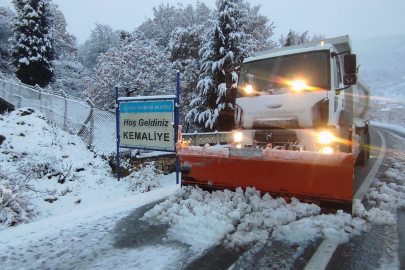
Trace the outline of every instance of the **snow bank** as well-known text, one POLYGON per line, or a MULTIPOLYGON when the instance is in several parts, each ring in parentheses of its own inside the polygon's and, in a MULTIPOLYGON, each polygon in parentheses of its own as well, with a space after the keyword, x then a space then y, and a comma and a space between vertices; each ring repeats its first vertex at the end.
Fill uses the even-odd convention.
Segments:
POLYGON ((335 215, 320 215, 320 208, 313 204, 301 203, 294 197, 289 204, 282 198, 273 198, 267 194, 261 196, 259 191, 253 188, 248 188, 245 192, 240 188, 233 192, 226 190, 209 193, 197 187, 183 187, 177 191, 175 195, 155 207, 146 213, 142 219, 151 222, 158 222, 171 225, 168 234, 169 239, 181 241, 191 246, 194 251, 202 251, 217 243, 221 243, 230 248, 237 248, 260 242, 264 243, 270 239, 298 243, 313 240, 320 237, 331 239, 340 243, 348 241, 351 236, 359 234, 368 229, 365 219, 354 218, 350 215, 340 211, 335 215))
POLYGON ((392 149, 386 153, 386 158, 384 159, 384 163, 386 170, 380 174, 380 176, 375 178, 366 196, 368 204, 376 207, 370 210, 366 218, 376 223, 387 224, 391 225, 396 224, 396 213, 397 209, 403 209, 405 206, 405 139, 392 133, 391 134, 393 137, 390 142, 392 149))
POLYGON ((40 219, 112 201, 161 187, 175 184, 174 175, 160 176, 150 165, 142 170, 134 173, 118 182, 107 161, 90 151, 79 137, 68 133, 53 125, 48 124, 42 114, 30 108, 23 108, 6 115, 0 115, 0 133, 1 137, 0 150, 0 180, 2 204, 0 204, 0 230, 7 227, 40 219))

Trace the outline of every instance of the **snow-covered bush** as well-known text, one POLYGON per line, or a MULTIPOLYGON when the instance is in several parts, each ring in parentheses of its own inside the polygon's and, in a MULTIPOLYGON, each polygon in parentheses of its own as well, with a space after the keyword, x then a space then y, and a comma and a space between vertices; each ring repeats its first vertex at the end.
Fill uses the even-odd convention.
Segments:
POLYGON ((154 166, 154 162, 147 163, 141 170, 131 173, 127 178, 130 184, 128 188, 129 190, 138 192, 143 193, 150 191, 157 188, 161 187, 161 182, 160 184, 161 176, 157 171, 154 166))
POLYGON ((27 223, 39 213, 35 210, 35 206, 31 202, 30 197, 26 191, 27 188, 29 188, 28 183, 28 178, 19 177, 15 174, 7 174, 7 172, 3 172, 0 168, 0 190, 0 230, 23 223, 27 223))
POLYGON ((61 173, 62 167, 59 161, 56 156, 48 152, 39 151, 34 153, 28 153, 27 155, 23 155, 19 157, 17 162, 18 166, 17 168, 20 173, 26 175, 30 174, 33 178, 40 179, 47 175, 51 174, 61 173))

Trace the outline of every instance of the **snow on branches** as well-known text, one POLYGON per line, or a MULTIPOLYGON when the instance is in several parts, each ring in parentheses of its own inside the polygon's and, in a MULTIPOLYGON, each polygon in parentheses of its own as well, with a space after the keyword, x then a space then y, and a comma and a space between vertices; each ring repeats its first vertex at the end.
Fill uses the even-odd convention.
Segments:
POLYGON ((27 186, 27 178, 21 177, 21 175, 13 174, 8 174, 7 172, 3 172, 0 167, 0 231, 5 228, 15 226, 22 223, 28 223, 39 213, 35 211, 35 206, 31 202, 30 195, 26 192, 27 186))
POLYGON ((108 25, 104 25, 96 23, 94 28, 91 32, 90 38, 86 40, 84 44, 79 47, 78 57, 82 64, 89 69, 93 69, 97 62, 99 55, 106 52, 111 48, 115 48, 119 47, 119 35, 108 25))
POLYGON ((218 12, 216 21, 213 21, 209 39, 200 50, 201 65, 199 81, 197 85, 199 92, 199 96, 192 101, 191 106, 193 107, 187 115, 187 119, 196 123, 200 129, 205 131, 214 130, 230 130, 234 127, 233 112, 233 104, 236 96, 235 91, 231 91, 227 94, 225 83, 225 74, 232 71, 234 66, 241 63, 245 57, 249 56, 255 51, 251 41, 252 37, 250 34, 246 34, 241 26, 242 22, 247 22, 249 15, 245 2, 237 0, 219 0, 217 3, 218 12))
POLYGON ((38 85, 42 87, 46 86, 52 79, 53 75, 53 70, 51 66, 51 62, 54 57, 54 51, 52 45, 52 38, 50 32, 50 24, 49 11, 50 0, 12 0, 17 14, 17 18, 13 30, 14 36, 10 38, 11 46, 11 61, 16 70, 16 76, 24 83, 32 85, 38 85))
POLYGON ((120 94, 125 96, 129 92, 135 90, 134 95, 142 95, 174 93, 174 81, 175 76, 172 70, 167 51, 161 49, 156 46, 153 41, 144 41, 137 39, 118 48, 113 47, 105 53, 100 55, 96 66, 94 76, 85 78, 86 86, 84 97, 89 99, 97 106, 101 108, 108 109, 113 108, 115 101, 115 94, 114 87, 119 86, 120 94))

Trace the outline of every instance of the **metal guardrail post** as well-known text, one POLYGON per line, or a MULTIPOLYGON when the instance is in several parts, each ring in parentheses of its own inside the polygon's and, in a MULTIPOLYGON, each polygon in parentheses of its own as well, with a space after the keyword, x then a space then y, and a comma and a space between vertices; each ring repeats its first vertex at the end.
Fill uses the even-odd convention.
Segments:
POLYGON ((90 115, 89 114, 90 120, 90 131, 88 145, 88 147, 90 150, 93 144, 94 138, 94 119, 93 114, 95 106, 94 105, 88 98, 86 101, 91 108, 90 115))
MULTIPOLYGON (((14 94, 18 94, 18 96, 22 96, 21 93, 21 85, 19 84, 17 88, 17 90, 18 92, 14 94)), ((19 107, 21 107, 20 105, 19 107)))
POLYGON ((38 97, 39 105, 39 109, 42 113, 42 102, 41 101, 42 89, 40 89, 38 90, 39 94, 38 97))
POLYGON ((16 90, 14 94, 16 97, 18 101, 17 102, 17 107, 19 108, 23 107, 21 106, 22 104, 22 100, 20 92, 21 92, 20 89, 21 86, 19 85, 17 85, 16 90))
POLYGON ((60 92, 61 94, 64 99, 64 122, 63 126, 66 131, 67 128, 67 116, 68 112, 67 99, 67 94, 62 90, 60 90, 60 92))
POLYGON ((11 85, 11 84, 12 83, 9 82, 5 83, 5 90, 7 91, 6 95, 8 96, 3 97, 7 100, 10 101, 11 85))
POLYGON ((197 133, 195 136, 195 146, 198 146, 199 144, 200 137, 197 133))

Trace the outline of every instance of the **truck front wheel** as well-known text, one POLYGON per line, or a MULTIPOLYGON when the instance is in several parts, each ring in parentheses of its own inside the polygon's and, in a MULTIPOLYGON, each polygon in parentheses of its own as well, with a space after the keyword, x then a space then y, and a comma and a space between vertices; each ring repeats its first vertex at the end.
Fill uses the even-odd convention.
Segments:
POLYGON ((366 146, 365 148, 363 144, 360 148, 360 152, 355 161, 355 165, 364 166, 366 164, 367 160, 367 153, 366 146))
POLYGON ((365 135, 366 139, 366 144, 365 146, 366 150, 365 148, 366 152, 366 160, 368 161, 370 157, 370 150, 371 152, 370 145, 371 140, 370 138, 370 134, 368 133, 365 135))
POLYGON ((360 152, 357 158, 356 157, 355 165, 364 166, 367 162, 369 160, 370 154, 370 137, 369 133, 366 133, 364 139, 364 144, 361 144, 360 148, 360 152))

